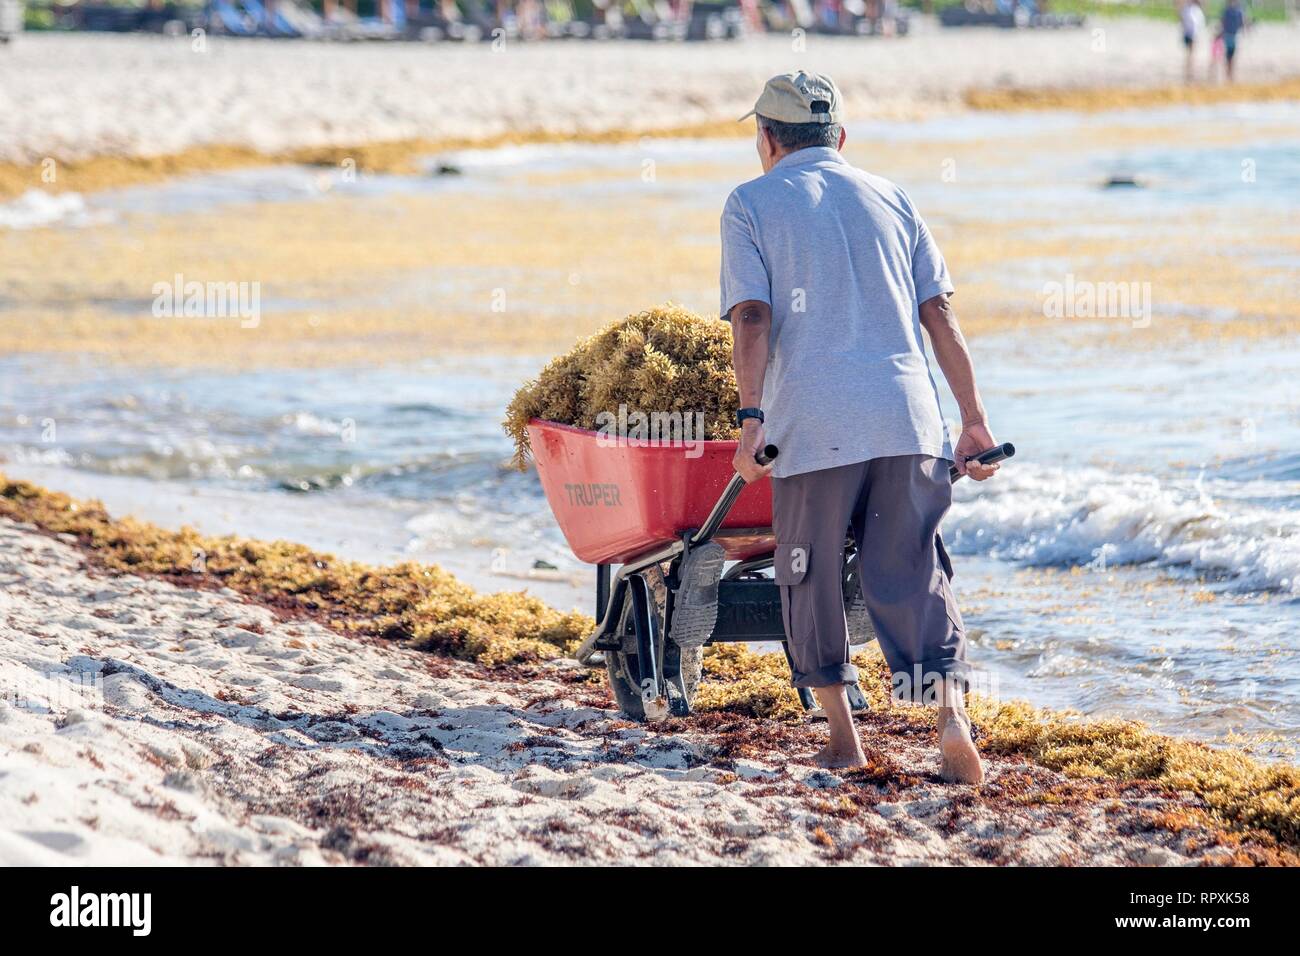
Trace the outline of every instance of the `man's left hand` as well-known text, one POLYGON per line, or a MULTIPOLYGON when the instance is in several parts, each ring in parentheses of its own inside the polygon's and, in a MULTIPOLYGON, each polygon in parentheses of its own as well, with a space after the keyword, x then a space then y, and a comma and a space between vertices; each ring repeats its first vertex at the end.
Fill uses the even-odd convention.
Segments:
POLYGON ((983 464, 975 460, 976 456, 992 448, 998 444, 988 428, 983 422, 964 426, 954 450, 954 462, 960 474, 968 476, 976 481, 986 480, 999 470, 999 463, 983 464))
POLYGON ((768 476, 773 468, 773 464, 759 465, 756 460, 756 456, 764 447, 765 440, 763 425, 755 419, 750 418, 744 421, 740 440, 733 461, 734 468, 749 484, 768 476))

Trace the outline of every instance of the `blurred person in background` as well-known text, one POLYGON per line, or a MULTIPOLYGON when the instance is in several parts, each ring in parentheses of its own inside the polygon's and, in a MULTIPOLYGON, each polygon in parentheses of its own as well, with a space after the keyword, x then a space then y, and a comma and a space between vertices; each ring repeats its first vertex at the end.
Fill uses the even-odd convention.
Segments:
POLYGON ((1206 20, 1204 12, 1199 0, 1186 0, 1180 10, 1180 22, 1186 54, 1185 78, 1188 83, 1193 81, 1195 49, 1206 28, 1206 20))
POLYGON ((1220 25, 1220 32, 1227 82, 1234 82, 1234 67, 1238 35, 1246 27, 1247 19, 1239 0, 1228 0, 1221 16, 1220 25))

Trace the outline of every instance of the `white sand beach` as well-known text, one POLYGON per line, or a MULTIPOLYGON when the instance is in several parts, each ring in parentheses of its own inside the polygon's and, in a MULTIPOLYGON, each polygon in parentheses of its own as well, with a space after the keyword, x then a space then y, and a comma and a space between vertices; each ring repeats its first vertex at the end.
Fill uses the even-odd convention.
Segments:
MULTIPOLYGON (((350 44, 209 38, 199 53, 188 38, 97 34, 25 34, 0 51, 0 161, 28 164, 101 155, 159 156, 207 145, 241 145, 272 153, 300 146, 345 145, 404 139, 441 139, 541 131, 568 133, 664 128, 734 119, 750 108, 763 79, 776 72, 809 67, 832 74, 843 89, 851 117, 912 115, 959 106, 964 91, 972 87, 1019 86, 1052 87, 1147 86, 1182 83, 1183 54, 1176 24, 1132 19, 1091 21, 1081 30, 942 29, 933 20, 919 19, 914 34, 897 40, 808 36, 799 50, 789 36, 762 36, 707 45, 591 42, 490 45, 350 44)), ((1264 82, 1300 74, 1300 33, 1295 26, 1263 23, 1242 39, 1238 80, 1264 82)))
POLYGON ((821 732, 714 714, 657 730, 621 721, 601 687, 579 681, 576 663, 549 664, 546 678, 523 680, 404 648, 350 640, 307 620, 286 620, 229 592, 186 590, 161 581, 91 572, 77 548, 4 519, 0 525, 0 864, 610 864, 910 864, 1181 864, 1225 862, 1233 852, 1216 833, 1193 824, 1158 826, 1156 816, 1193 805, 1178 794, 1066 778, 1023 760, 994 759, 982 791, 943 785, 926 737, 866 731, 881 764, 874 778, 851 780, 814 768, 810 759, 821 732), (1051 799, 1024 799, 1027 786, 1051 799))

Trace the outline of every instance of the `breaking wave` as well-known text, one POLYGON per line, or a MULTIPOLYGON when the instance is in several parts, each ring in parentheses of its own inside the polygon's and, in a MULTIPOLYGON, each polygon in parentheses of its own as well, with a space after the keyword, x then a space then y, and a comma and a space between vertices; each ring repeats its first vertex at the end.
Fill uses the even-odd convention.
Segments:
POLYGON ((1300 511, 1278 507, 1281 501, 1296 501, 1300 481, 1242 481, 1204 478, 1162 480, 1142 474, 1118 474, 1094 468, 1054 469, 1018 463, 982 487, 962 481, 943 530, 954 550, 1036 565, 1149 565, 1184 569, 1233 582, 1237 587, 1300 594, 1300 511))
POLYGON ((76 192, 58 193, 48 193, 42 190, 31 189, 11 201, 0 203, 0 228, 15 229, 29 229, 63 223, 75 225, 83 225, 95 221, 97 217, 89 211, 82 196, 76 192))

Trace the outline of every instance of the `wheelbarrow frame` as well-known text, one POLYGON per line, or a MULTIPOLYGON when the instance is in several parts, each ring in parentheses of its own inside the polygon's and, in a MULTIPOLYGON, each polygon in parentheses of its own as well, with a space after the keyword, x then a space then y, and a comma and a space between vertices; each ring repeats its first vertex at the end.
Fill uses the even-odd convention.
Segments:
MULTIPOLYGON (((723 529, 723 523, 746 484, 738 473, 731 478, 700 528, 684 530, 679 539, 631 558, 615 571, 613 564, 601 563, 596 566, 596 591, 597 627, 575 654, 578 661, 591 667, 605 664, 604 655, 622 653, 624 637, 623 625, 629 599, 632 629, 636 644, 642 712, 645 716, 690 714, 690 697, 681 668, 680 650, 669 637, 678 569, 690 551, 720 536, 773 537, 772 527, 723 529), (661 625, 647 573, 668 566, 661 625)), ((719 584, 718 621, 706 646, 720 642, 780 642, 793 673, 793 663, 787 646, 779 589, 773 580, 758 575, 773 563, 774 548, 729 567, 719 584)), ((849 686, 850 703, 856 711, 869 708, 859 686, 849 686)), ((804 709, 813 711, 818 706, 810 689, 797 689, 804 709)), ((846 569, 855 561, 856 546, 851 537, 846 538, 846 569)))
MULTIPOLYGON (((706 645, 730 642, 780 642, 794 674, 782 617, 780 588, 762 572, 772 566, 776 544, 772 527, 728 527, 728 517, 747 485, 733 472, 699 527, 681 529, 661 510, 644 511, 640 528, 642 549, 629 554, 618 549, 635 538, 624 521, 608 541, 590 535, 590 522, 575 529, 560 523, 579 557, 586 551, 596 558, 595 587, 597 626, 574 655, 585 666, 608 666, 613 690, 625 712, 649 718, 690 714, 691 682, 683 671, 682 650, 670 637, 680 564, 694 550, 716 539, 737 562, 725 571, 719 584, 717 621, 706 645), (637 674, 630 673, 628 655, 635 650, 637 674), (628 681, 617 677, 613 664, 618 664, 628 681), (654 528, 662 536, 657 540, 645 533, 654 528), (670 541, 663 532, 669 527, 675 535, 670 541)), ((846 605, 853 603, 858 592, 856 543, 847 532, 842 567, 846 605)), ((546 492, 559 521, 563 499, 555 496, 565 477, 562 467, 546 492)), ((978 460, 991 463, 1015 454, 1008 443, 985 451, 978 460)), ((530 426, 570 436, 583 430, 535 420, 530 426)), ((865 710, 868 704, 859 687, 852 685, 847 689, 854 710, 865 710)), ((810 689, 798 689, 801 702, 808 711, 818 706, 810 689)), ((534 437, 534 449, 545 442, 549 454, 558 454, 540 430, 534 437)), ((673 493, 690 493, 691 487, 678 484, 673 493)), ((669 492, 640 484, 645 493, 669 492)), ((757 513, 751 503, 743 513, 750 518, 757 513)), ((954 482, 959 477, 954 467, 949 475, 954 482)), ((539 473, 546 463, 538 457, 539 473)))

